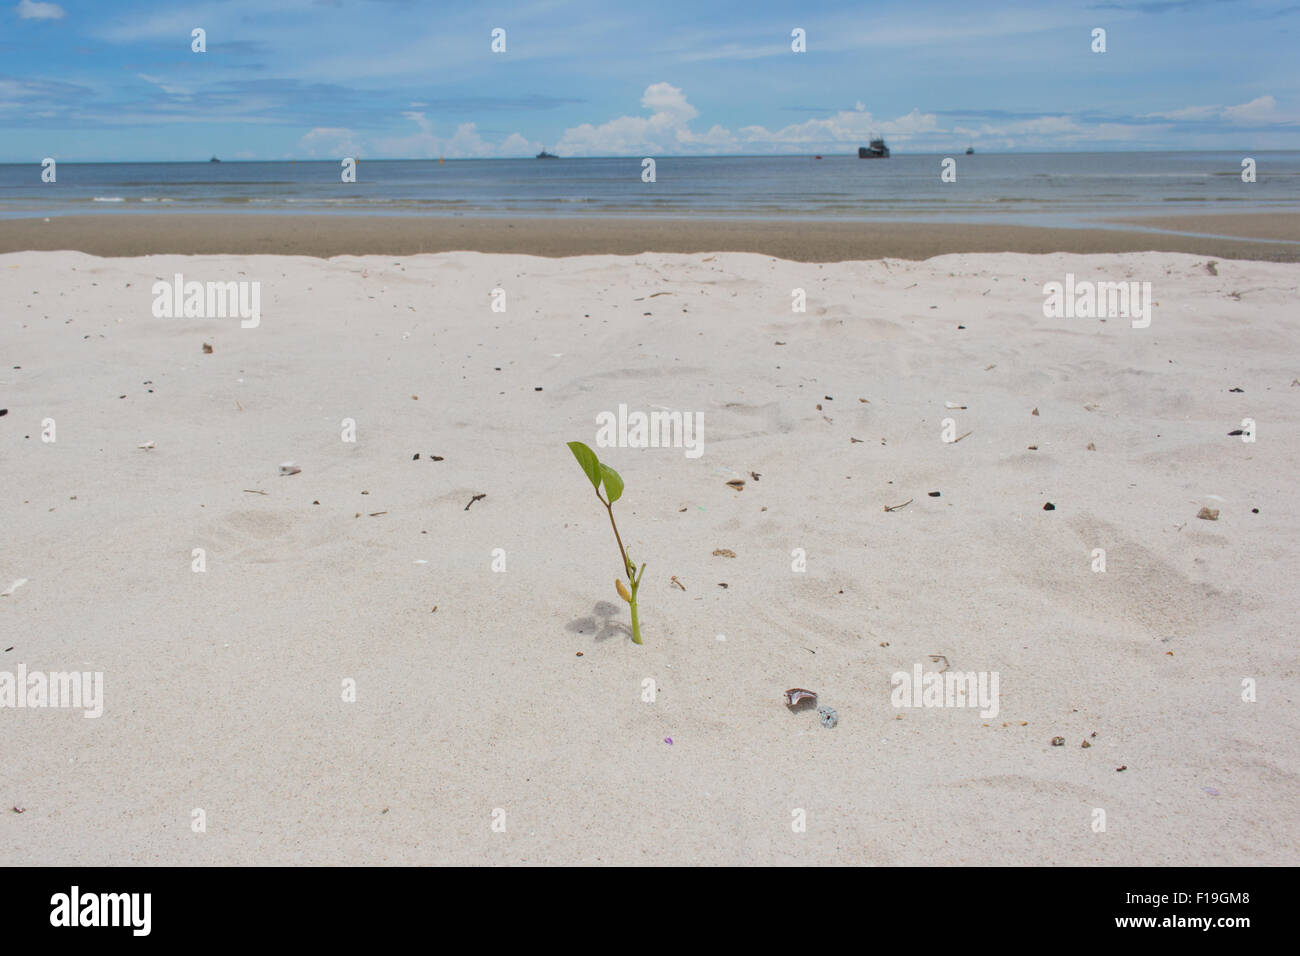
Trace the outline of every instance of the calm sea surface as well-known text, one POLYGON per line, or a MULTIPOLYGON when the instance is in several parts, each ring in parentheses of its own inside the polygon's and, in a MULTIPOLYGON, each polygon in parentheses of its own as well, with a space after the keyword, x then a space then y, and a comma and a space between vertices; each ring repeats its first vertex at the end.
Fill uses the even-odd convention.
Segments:
POLYGON ((1105 216, 1221 212, 1300 212, 1300 152, 1256 152, 1257 182, 1241 182, 1241 152, 956 155, 957 182, 940 182, 941 155, 896 155, 885 160, 860 160, 853 156, 657 158, 657 182, 642 182, 640 158, 360 161, 356 183, 341 183, 338 161, 58 164, 56 183, 42 183, 40 163, 0 165, 0 218, 64 215, 91 212, 276 212, 543 217, 574 216, 1023 222, 1066 225, 1105 216))

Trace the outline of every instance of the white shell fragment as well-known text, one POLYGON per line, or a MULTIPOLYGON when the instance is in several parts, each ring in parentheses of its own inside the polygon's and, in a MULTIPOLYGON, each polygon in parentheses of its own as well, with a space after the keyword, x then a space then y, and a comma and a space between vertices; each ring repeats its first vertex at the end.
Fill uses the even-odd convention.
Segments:
POLYGON ((138 449, 150 450, 156 448, 156 442, 151 440, 137 445, 138 449))
POLYGON ((293 462, 286 462, 279 465, 279 471, 280 475, 284 476, 297 474, 301 472, 301 468, 297 467, 293 462))

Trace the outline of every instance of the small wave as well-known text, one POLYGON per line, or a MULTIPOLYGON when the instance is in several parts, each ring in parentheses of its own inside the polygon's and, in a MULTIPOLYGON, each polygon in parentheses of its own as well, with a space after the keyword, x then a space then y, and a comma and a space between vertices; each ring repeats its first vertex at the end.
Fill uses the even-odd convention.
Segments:
POLYGON ((109 202, 120 203, 126 201, 124 197, 93 197, 91 201, 94 202, 109 202))

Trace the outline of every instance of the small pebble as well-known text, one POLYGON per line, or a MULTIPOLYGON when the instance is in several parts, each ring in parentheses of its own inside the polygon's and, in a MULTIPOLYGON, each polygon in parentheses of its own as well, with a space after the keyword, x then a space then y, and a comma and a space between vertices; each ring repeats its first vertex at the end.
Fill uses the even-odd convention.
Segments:
POLYGON ((1046 511, 1052 511, 1056 510, 1056 506, 1050 502, 1044 503, 1043 510, 1046 511))
POLYGON ((1052 738, 1050 742, 1052 746, 1056 747, 1060 747, 1064 745, 1065 741, 1064 737, 1058 736, 1052 738))
POLYGON ((821 725, 825 728, 834 728, 838 723, 838 716, 835 710, 828 706, 821 706, 817 711, 821 725))

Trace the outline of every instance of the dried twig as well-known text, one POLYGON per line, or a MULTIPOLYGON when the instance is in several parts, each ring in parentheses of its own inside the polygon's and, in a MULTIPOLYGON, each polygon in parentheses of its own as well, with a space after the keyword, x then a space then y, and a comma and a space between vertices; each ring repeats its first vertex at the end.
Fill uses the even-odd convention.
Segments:
POLYGON ((477 501, 486 498, 486 493, 474 495, 465 507, 465 511, 469 510, 471 505, 477 501))
POLYGON ((884 506, 884 512, 891 512, 899 510, 910 504, 915 499, 908 499, 908 501, 896 506, 884 506))

